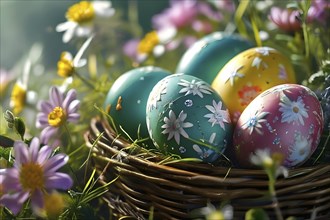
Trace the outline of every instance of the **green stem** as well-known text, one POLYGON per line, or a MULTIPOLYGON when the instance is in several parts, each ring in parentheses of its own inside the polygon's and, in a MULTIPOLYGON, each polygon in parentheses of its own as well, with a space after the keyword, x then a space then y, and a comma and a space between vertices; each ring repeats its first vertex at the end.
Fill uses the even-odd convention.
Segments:
POLYGON ((93 84, 88 81, 88 80, 83 77, 77 72, 75 72, 74 75, 75 75, 83 82, 89 87, 94 90, 96 90, 93 84))
POLYGON ((272 176, 273 172, 267 172, 269 179, 269 184, 268 189, 269 187, 269 192, 271 196, 274 207, 275 212, 277 220, 283 220, 282 214, 279 205, 278 200, 276 195, 275 184, 276 181, 273 175, 272 176))

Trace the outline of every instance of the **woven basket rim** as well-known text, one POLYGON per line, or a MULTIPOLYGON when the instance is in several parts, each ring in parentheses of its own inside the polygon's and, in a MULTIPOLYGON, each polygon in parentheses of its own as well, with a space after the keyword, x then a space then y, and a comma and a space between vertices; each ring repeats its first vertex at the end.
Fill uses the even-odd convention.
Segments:
MULTIPOLYGON (((263 169, 247 169, 232 167, 217 166, 209 163, 180 161, 166 164, 160 164, 157 155, 142 151, 137 154, 130 154, 125 147, 130 146, 130 142, 117 136, 107 120, 97 116, 91 120, 90 130, 85 135, 87 146, 92 150, 93 160, 101 175, 105 167, 109 166, 110 171, 105 173, 101 181, 104 184, 113 178, 112 173, 121 177, 115 183, 114 189, 106 195, 104 199, 109 202, 109 207, 119 213, 142 219, 146 217, 152 205, 155 209, 158 217, 167 219, 172 218, 190 218, 186 211, 204 204, 208 201, 217 202, 224 199, 234 205, 236 215, 243 216, 248 207, 261 207, 272 213, 273 205, 265 195, 268 191, 268 177, 263 169), (119 197, 121 202, 116 202, 119 197)), ((330 218, 330 162, 311 166, 290 168, 288 177, 279 177, 275 185, 279 201, 285 216, 296 215, 304 216, 305 220, 315 210, 330 218), (300 208, 292 205, 300 203, 300 208)))

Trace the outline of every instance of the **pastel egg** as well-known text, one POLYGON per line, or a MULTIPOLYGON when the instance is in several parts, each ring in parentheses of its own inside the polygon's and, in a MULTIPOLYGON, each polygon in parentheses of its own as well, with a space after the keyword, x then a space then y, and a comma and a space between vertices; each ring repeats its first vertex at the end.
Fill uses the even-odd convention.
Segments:
POLYGON ((236 122, 239 116, 249 103, 260 93, 276 85, 288 83, 296 83, 295 75, 293 67, 288 58, 275 49, 268 47, 255 47, 242 52, 230 60, 220 71, 212 83, 212 87, 220 94, 227 106, 231 114, 233 122, 236 122))
POLYGON ((158 149, 166 155, 171 154, 179 155, 182 158, 198 158, 205 162, 214 162, 224 151, 231 141, 232 133, 232 126, 228 110, 219 95, 205 82, 200 79, 193 76, 181 74, 174 74, 164 78, 156 84, 151 92, 147 102, 146 117, 148 130, 150 137, 158 149))
POLYGON ((123 133, 119 126, 121 126, 126 133, 128 133, 133 140, 138 139, 138 128, 139 130, 139 136, 143 138, 149 137, 145 120, 146 116, 145 108, 149 94, 156 83, 163 78, 171 74, 170 72, 161 68, 150 66, 133 69, 121 75, 112 85, 108 93, 104 103, 104 107, 110 106, 110 110, 109 115, 111 116, 117 127, 119 132, 123 133))
POLYGON ((185 52, 180 61, 176 69, 176 73, 182 73, 194 76, 199 78, 210 84, 211 84, 214 79, 222 67, 232 58, 239 53, 249 48, 253 47, 253 44, 249 41, 236 34, 230 35, 220 32, 215 32, 208 35, 199 40, 195 43, 185 52))
POLYGON ((283 84, 271 88, 258 95, 248 106, 243 112, 236 125, 233 137, 233 143, 235 155, 238 162, 242 167, 247 167, 252 166, 248 157, 258 149, 268 149, 272 153, 276 152, 282 154, 284 158, 283 164, 287 167, 294 167, 303 164, 312 154, 316 149, 320 141, 323 127, 323 114, 320 103, 314 93, 308 88, 304 86, 295 84, 283 84))

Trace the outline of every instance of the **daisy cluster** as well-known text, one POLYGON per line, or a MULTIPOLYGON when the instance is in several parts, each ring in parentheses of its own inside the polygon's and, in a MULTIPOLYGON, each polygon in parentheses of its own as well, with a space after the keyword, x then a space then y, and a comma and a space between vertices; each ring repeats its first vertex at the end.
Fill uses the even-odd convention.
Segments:
MULTIPOLYGON (((139 1, 125 1, 127 8, 119 4, 119 0, 90 1, 84 0, 72 4, 62 16, 64 21, 52 27, 62 40, 63 45, 73 46, 77 51, 61 51, 53 67, 45 66, 42 62, 43 48, 37 42, 24 56, 24 61, 18 63, 10 69, 4 69, 1 65, 0 89, 1 111, 0 138, 0 219, 98 219, 100 207, 105 205, 99 199, 108 189, 96 186, 98 178, 90 161, 90 153, 85 144, 84 133, 88 130, 91 118, 104 114, 107 110, 101 108, 106 95, 115 79, 126 71, 136 67, 152 65, 173 71, 183 53, 198 40, 211 33, 220 31, 229 34, 238 34, 250 40, 259 46, 263 45, 275 48, 287 55, 294 66, 299 83, 309 87, 316 93, 323 108, 325 122, 324 135, 329 145, 330 117, 330 51, 329 32, 330 10, 329 0, 262 1, 200 0, 168 0, 166 6, 150 17, 150 28, 146 28, 141 25, 141 18, 148 14, 143 12, 148 8, 140 5, 139 1)), ((187 120, 187 114, 183 111, 176 114, 171 110, 166 116, 162 128, 163 134, 177 143, 189 134, 184 130, 194 125, 187 120)), ((257 151, 250 159, 253 163, 264 168, 272 181, 271 186, 275 185, 276 178, 281 175, 286 176, 288 171, 281 165, 281 156, 271 154, 267 151, 257 151)), ((280 103, 281 121, 304 125, 308 109, 301 99, 291 100, 283 96, 280 103), (299 114, 292 114, 292 109, 299 109, 299 114)), ((228 112, 222 110, 223 103, 214 101, 204 107, 210 112, 204 116, 212 126, 219 125, 222 129, 230 119, 228 112)), ((204 84, 198 81, 189 82, 182 79, 179 84, 182 95, 207 96, 211 91, 204 84)), ((256 111, 243 126, 250 134, 254 132, 262 135, 261 126, 267 126, 265 118, 269 113, 256 111)), ((232 207, 226 206, 219 210, 210 205, 200 211, 210 220, 215 216, 225 219, 233 219, 232 207)), ((248 103, 253 95, 260 92, 259 87, 245 87, 240 94, 241 103, 248 103)), ((167 87, 165 82, 158 87, 149 107, 148 112, 155 108, 161 96, 166 93, 167 87)), ((236 78, 243 78, 240 67, 229 74, 225 80, 233 86, 236 78)), ((295 138, 298 146, 303 146, 309 143, 298 132, 295 138)), ((252 64, 257 69, 267 66, 261 59, 255 59, 252 64)), ((209 152, 201 150, 196 143, 192 148, 203 157, 207 157, 209 152)), ((211 144, 217 135, 213 133, 208 139, 211 144)), ((187 100, 186 105, 192 105, 191 101, 187 100)), ((269 51, 257 51, 262 54, 269 51)), ((185 151, 183 145, 180 151, 185 151)))

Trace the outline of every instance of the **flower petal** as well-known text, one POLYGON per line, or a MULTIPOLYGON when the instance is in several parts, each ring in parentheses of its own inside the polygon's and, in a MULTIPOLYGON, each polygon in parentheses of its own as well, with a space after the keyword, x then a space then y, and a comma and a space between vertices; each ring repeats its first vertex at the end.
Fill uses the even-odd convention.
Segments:
POLYGON ((28 199, 29 193, 25 192, 17 192, 19 193, 10 194, 6 194, 2 196, 0 200, 0 204, 2 204, 6 207, 11 210, 14 215, 17 215, 22 208, 23 203, 28 199))
POLYGON ((51 147, 47 145, 44 146, 40 149, 39 154, 37 160, 38 164, 39 164, 43 165, 47 160, 50 156, 53 150, 52 147, 51 147))
POLYGON ((15 164, 17 165, 24 164, 28 162, 29 162, 29 153, 27 147, 27 146, 24 142, 20 141, 15 141, 14 145, 15 159, 15 164))
POLYGON ((58 107, 62 106, 63 99, 63 95, 59 90, 57 87, 52 87, 50 90, 50 96, 49 94, 50 101, 55 107, 60 106, 58 107))
POLYGON ((71 89, 67 92, 66 96, 63 101, 62 106, 65 109, 67 109, 71 103, 71 102, 75 100, 77 96, 76 90, 72 89, 71 89))
POLYGON ((32 162, 36 162, 38 157, 38 155, 40 144, 39 139, 35 137, 35 138, 32 139, 29 150, 30 156, 30 161, 32 162))
POLYGON ((48 173, 52 173, 54 172, 63 166, 68 162, 69 157, 67 155, 63 154, 58 154, 50 158, 44 166, 45 174, 46 176, 48 173))
POLYGON ((35 190, 31 196, 31 206, 34 213, 39 213, 40 211, 44 206, 44 201, 43 194, 41 190, 35 190))
POLYGON ((46 144, 48 144, 49 141, 56 133, 58 129, 57 127, 47 126, 49 127, 44 128, 41 133, 40 135, 40 139, 41 143, 46 144))
POLYGON ((46 188, 49 189, 59 189, 66 190, 72 187, 73 183, 73 181, 69 175, 65 173, 61 173, 57 172, 58 173, 54 173, 52 176, 48 177, 45 183, 46 188))

